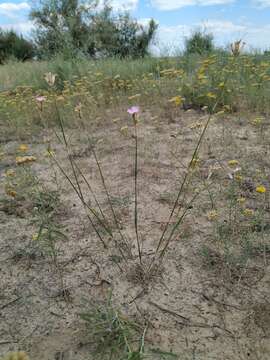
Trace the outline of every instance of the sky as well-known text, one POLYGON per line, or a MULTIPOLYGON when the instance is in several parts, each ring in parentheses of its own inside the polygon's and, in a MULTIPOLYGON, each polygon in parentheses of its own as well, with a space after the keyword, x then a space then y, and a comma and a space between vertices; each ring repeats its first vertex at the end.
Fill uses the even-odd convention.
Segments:
MULTIPOLYGON (((232 42, 241 39, 246 43, 246 49, 270 49, 270 0, 112 0, 111 4, 116 11, 127 10, 144 25, 151 17, 160 25, 157 34, 153 51, 164 54, 180 51, 183 49, 185 38, 189 36, 195 29, 201 29, 213 33, 216 45, 226 47, 232 42)), ((4 1, 0 0, 0 28, 9 29, 11 28, 24 35, 29 36, 34 25, 29 21, 28 16, 31 6, 31 2, 26 0, 14 0, 4 1)))

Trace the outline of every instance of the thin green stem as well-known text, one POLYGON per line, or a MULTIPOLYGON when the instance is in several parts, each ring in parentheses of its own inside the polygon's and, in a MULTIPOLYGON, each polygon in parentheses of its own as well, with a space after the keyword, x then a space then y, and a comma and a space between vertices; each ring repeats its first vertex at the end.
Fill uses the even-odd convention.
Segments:
MULTIPOLYGON (((186 184, 190 174, 190 170, 197 155, 201 144, 209 125, 212 118, 212 113, 208 115, 208 117, 207 121, 200 136, 196 146, 193 153, 192 157, 189 163, 187 171, 182 182, 175 201, 169 217, 167 221, 159 241, 158 245, 156 249, 156 253, 158 252, 163 242, 164 238, 165 235, 168 229, 169 225, 177 207, 180 197, 186 184)), ((218 100, 211 111, 214 112, 218 104, 218 100)))
MULTIPOLYGON (((86 208, 95 216, 98 221, 109 235, 112 237, 112 233, 103 222, 92 208, 85 202, 84 198, 78 190, 77 188, 72 181, 69 176, 62 167, 56 158, 53 155, 53 159, 60 170, 62 174, 63 174, 70 184, 76 193, 78 197, 84 206, 86 208)), ((105 247, 107 247, 103 239, 102 242, 105 247)), ((99 233, 99 238, 102 238, 100 234, 99 233)), ((91 223, 92 225, 92 220, 91 223)))
POLYGON ((86 178, 82 171, 81 170, 76 163, 75 161, 74 163, 79 173, 82 177, 86 184, 90 192, 93 197, 98 208, 102 217, 103 217, 104 221, 107 222, 106 219, 106 218, 99 202, 89 182, 86 178))
MULTIPOLYGON (((122 241, 124 242, 128 250, 128 245, 126 240, 122 232, 118 221, 116 215, 111 199, 107 186, 105 180, 102 169, 93 145, 91 145, 92 152, 99 171, 100 176, 106 195, 111 211, 113 215, 114 221, 120 236, 121 236, 122 241)), ((90 143, 90 138, 89 141, 90 143)))
POLYGON ((192 198, 190 202, 187 205, 184 211, 176 223, 173 227, 167 240, 163 248, 159 257, 162 259, 172 239, 175 232, 178 228, 182 222, 187 213, 190 208, 190 207, 192 204, 196 199, 199 195, 199 193, 196 193, 192 198))
POLYGON ((136 114, 133 115, 133 116, 135 132, 135 167, 134 172, 135 170, 134 178, 135 198, 134 220, 136 237, 138 252, 140 263, 141 265, 142 263, 142 256, 140 243, 139 239, 138 228, 138 142, 137 129, 136 114))

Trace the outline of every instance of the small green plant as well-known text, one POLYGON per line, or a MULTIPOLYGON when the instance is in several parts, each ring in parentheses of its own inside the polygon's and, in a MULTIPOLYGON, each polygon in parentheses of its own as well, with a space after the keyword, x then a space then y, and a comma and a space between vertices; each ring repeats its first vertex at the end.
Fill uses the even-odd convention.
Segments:
POLYGON ((89 338, 94 348, 96 358, 104 360, 108 359, 113 360, 140 360, 143 358, 144 348, 144 343, 145 331, 143 332, 141 326, 132 321, 131 321, 114 308, 112 304, 111 293, 106 303, 98 306, 92 305, 88 311, 80 314, 81 319, 85 321, 88 334, 89 334, 89 338), (141 337, 139 333, 144 333, 141 337))
POLYGON ((95 359, 106 360, 161 360, 178 359, 178 357, 175 353, 162 350, 158 348, 152 348, 145 344, 148 326, 142 326, 129 319, 118 311, 112 304, 112 293, 110 293, 107 301, 103 305, 90 304, 89 309, 79 315, 86 325, 87 335, 86 341, 90 340, 89 344, 93 345, 95 359))
POLYGON ((34 213, 34 218, 33 223, 38 227, 38 232, 33 235, 33 241, 37 242, 40 248, 44 253, 52 258, 54 264, 58 263, 57 262, 57 254, 58 256, 57 244, 58 240, 65 239, 67 238, 62 229, 62 227, 57 221, 55 217, 55 211, 48 211, 48 204, 46 203, 45 207, 36 207, 34 213))
MULTIPOLYGON (((55 264, 57 263, 57 253, 58 253, 56 244, 59 239, 65 239, 66 237, 62 230, 62 226, 58 223, 56 215, 60 205, 59 190, 51 190, 44 186, 38 178, 32 168, 27 164, 21 164, 15 170, 11 169, 6 172, 5 182, 6 198, 1 199, 2 206, 1 207, 7 214, 15 214, 21 216, 26 217, 30 214, 33 215, 32 223, 37 227, 37 231, 33 236, 33 241, 35 241, 35 249, 37 245, 44 254, 50 256, 55 264)), ((23 159, 23 157, 17 158, 17 160, 23 159)))

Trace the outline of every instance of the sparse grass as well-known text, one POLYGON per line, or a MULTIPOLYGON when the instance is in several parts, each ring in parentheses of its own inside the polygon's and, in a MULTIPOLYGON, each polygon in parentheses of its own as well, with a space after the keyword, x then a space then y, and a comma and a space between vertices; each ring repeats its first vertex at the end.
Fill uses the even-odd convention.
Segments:
MULTIPOLYGON (((77 298, 85 325, 84 333, 95 350, 94 358, 128 360, 179 358, 168 344, 185 331, 186 344, 192 338, 199 342, 202 335, 206 344, 210 334, 200 333, 201 329, 220 329, 234 339, 236 334, 224 315, 212 321, 213 313, 222 311, 220 307, 211 312, 207 307, 217 304, 234 308, 228 296, 226 302, 219 300, 229 294, 237 304, 237 312, 244 302, 248 305, 240 310, 251 316, 248 306, 255 299, 244 298, 246 289, 251 293, 263 278, 270 261, 269 136, 269 120, 270 68, 267 56, 243 55, 232 56, 220 53, 209 56, 191 56, 169 59, 149 59, 134 61, 63 62, 60 58, 50 63, 10 64, 0 68, 3 90, 0 96, 0 105, 3 109, 3 145, 6 139, 25 138, 48 151, 42 162, 24 144, 12 154, 0 149, 1 160, 12 156, 12 167, 7 160, 0 211, 11 219, 25 219, 33 231, 29 248, 17 245, 14 249, 13 264, 24 256, 37 263, 41 256, 50 259, 59 277, 62 294, 69 296, 87 286, 86 292, 94 301, 84 309, 77 298), (152 293, 161 302, 172 303, 172 308, 182 308, 179 313, 169 310, 169 314, 180 321, 175 323, 150 310, 152 293), (159 328, 162 336, 172 324, 166 345, 168 352, 150 348, 147 334, 152 331, 152 341, 159 328), (149 323, 141 325, 125 316, 132 307, 140 319, 149 319, 145 315, 150 312, 149 323), (46 162, 46 179, 53 173, 53 187, 46 186, 37 174, 46 162), (119 292, 113 302, 111 297, 104 303, 104 290, 107 286, 119 292), (63 220, 58 217, 63 197, 70 217, 63 220), (57 75, 55 83, 47 84, 43 74, 49 71, 57 75), (126 110, 133 104, 140 105, 141 111, 128 116, 126 110), (202 299, 207 299, 203 306, 207 311, 193 319, 202 299), (193 297, 193 289, 189 289, 189 281, 194 288, 201 284, 199 297, 193 297), (68 251, 62 252, 68 246, 76 253, 67 260, 68 251), (66 237, 65 226, 71 230, 71 240, 66 237), (204 294, 213 290, 218 299, 204 294), (72 278, 73 271, 77 271, 78 280, 72 278), (66 283, 72 284, 65 294, 66 283), (236 294, 238 288, 243 290, 243 294, 236 294), (190 332, 195 328, 199 335, 190 332), (223 322, 215 325, 221 317, 223 322), (47 138, 40 142, 41 135, 47 138), (69 273, 64 270, 70 265, 69 273)), ((183 358, 193 359, 197 350, 187 346, 190 355, 183 354, 183 358)), ((222 335, 213 331, 213 337, 221 345, 222 335)), ((267 291, 262 287, 264 294, 260 300, 265 301, 267 291)), ((260 298, 259 290, 255 297, 260 298)))
POLYGON ((86 323, 89 340, 94 348, 95 356, 103 360, 109 359, 111 360, 115 359, 128 360, 139 360, 143 359, 144 349, 144 340, 145 334, 142 327, 126 318, 117 310, 113 306, 111 300, 111 294, 106 303, 99 306, 92 305, 88 311, 79 315, 86 323))
MULTIPOLYGON (((229 274, 233 273, 234 277, 241 276, 243 270, 248 271, 260 256, 260 265, 261 269, 267 264, 269 243, 269 226, 270 222, 269 211, 269 193, 268 189, 269 183, 266 167, 261 162, 261 152, 256 148, 256 162, 243 154, 241 160, 228 160, 215 168, 215 174, 216 178, 209 190, 209 197, 207 207, 207 218, 212 228, 213 233, 211 234, 212 246, 208 247, 204 245, 202 249, 202 254, 206 263, 213 269, 220 270, 220 267, 229 270, 229 274)), ((238 144, 231 143, 234 148, 238 144)), ((212 171, 210 176, 215 176, 212 171)))
MULTIPOLYGON (((10 215, 14 215, 26 218, 30 216, 31 222, 37 230, 33 235, 32 240, 34 243, 30 250, 30 256, 32 253, 31 249, 38 248, 45 256, 49 255, 56 266, 57 264, 57 241, 60 239, 66 239, 66 236, 62 230, 62 226, 58 223, 56 215, 60 207, 60 194, 59 189, 55 190, 51 190, 42 184, 30 165, 26 161, 30 156, 16 156, 16 161, 23 162, 14 169, 9 169, 5 174, 5 195, 1 200, 1 210, 10 215)), ((29 151, 27 145, 21 145, 25 150, 20 152, 29 151)), ((22 250, 21 254, 25 253, 22 250)))
POLYGON ((178 359, 178 356, 172 352, 163 351, 158 348, 151 348, 146 342, 148 324, 143 326, 129 319, 123 315, 113 306, 110 294, 106 303, 101 305, 91 304, 87 306, 84 313, 80 314, 81 319, 85 322, 87 333, 86 343, 89 338, 89 344, 93 348, 95 358, 105 360, 141 360, 145 359, 154 360, 159 360, 178 359))

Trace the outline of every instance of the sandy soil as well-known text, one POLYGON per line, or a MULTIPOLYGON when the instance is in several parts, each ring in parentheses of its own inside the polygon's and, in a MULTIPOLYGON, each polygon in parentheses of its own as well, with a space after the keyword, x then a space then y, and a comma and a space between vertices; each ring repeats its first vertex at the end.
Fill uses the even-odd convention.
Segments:
MULTIPOLYGON (((270 359, 270 272, 268 255, 255 257, 249 260, 244 268, 234 273, 222 260, 223 247, 213 239, 213 225, 205 214, 211 209, 208 197, 203 194, 190 212, 172 243, 163 263, 161 274, 151 280, 147 288, 134 279, 134 265, 139 258, 129 262, 128 271, 122 272, 111 259, 116 253, 112 243, 105 251, 93 230, 77 197, 59 171, 57 176, 61 191, 59 208, 56 215, 68 238, 57 241, 58 261, 62 279, 49 257, 36 250, 32 235, 37 231, 32 221, 32 209, 23 205, 10 212, 2 204, 0 211, 1 222, 0 229, 0 355, 15 349, 25 349, 33 360, 82 360, 91 359, 91 348, 85 327, 78 315, 94 302, 100 303, 106 299, 111 288, 113 296, 113 302, 120 311, 141 323, 148 319, 149 325, 146 340, 148 345, 178 354, 180 359, 220 360, 270 359), (205 245, 211 250, 206 259, 202 254, 205 245)), ((200 130, 191 125, 206 121, 206 115, 192 111, 175 113, 168 121, 165 113, 156 114, 149 110, 142 112, 139 130, 139 232, 144 244, 144 260, 150 257, 163 229, 200 130)), ((213 120, 200 155, 200 168, 192 184, 193 188, 208 176, 210 167, 217 162, 224 165, 215 180, 215 190, 229 181, 227 163, 232 158, 248 165, 260 160, 269 173, 269 139, 251 126, 247 117, 234 116, 213 120)), ((133 166, 134 140, 130 137, 132 128, 126 137, 118 130, 130 121, 124 111, 119 111, 120 120, 115 123, 105 119, 95 126, 94 137, 98 140, 97 151, 118 217, 125 233, 135 248, 135 237, 133 219, 134 198, 133 187, 133 166)), ((68 131, 77 163, 88 178, 108 214, 109 210, 93 157, 87 146, 84 132, 75 129, 68 131)), ((44 134, 40 134, 29 145, 31 155, 37 156, 37 161, 31 165, 39 178, 50 189, 56 189, 52 168, 49 161, 45 156, 44 134)), ((20 142, 10 141, 2 146, 5 155, 1 167, 1 193, 4 198, 5 170, 15 167, 15 154, 20 142)), ((53 147, 62 166, 68 170, 68 162, 63 147, 55 142, 53 147)), ((270 238, 266 236, 264 240, 270 244, 270 238)))

